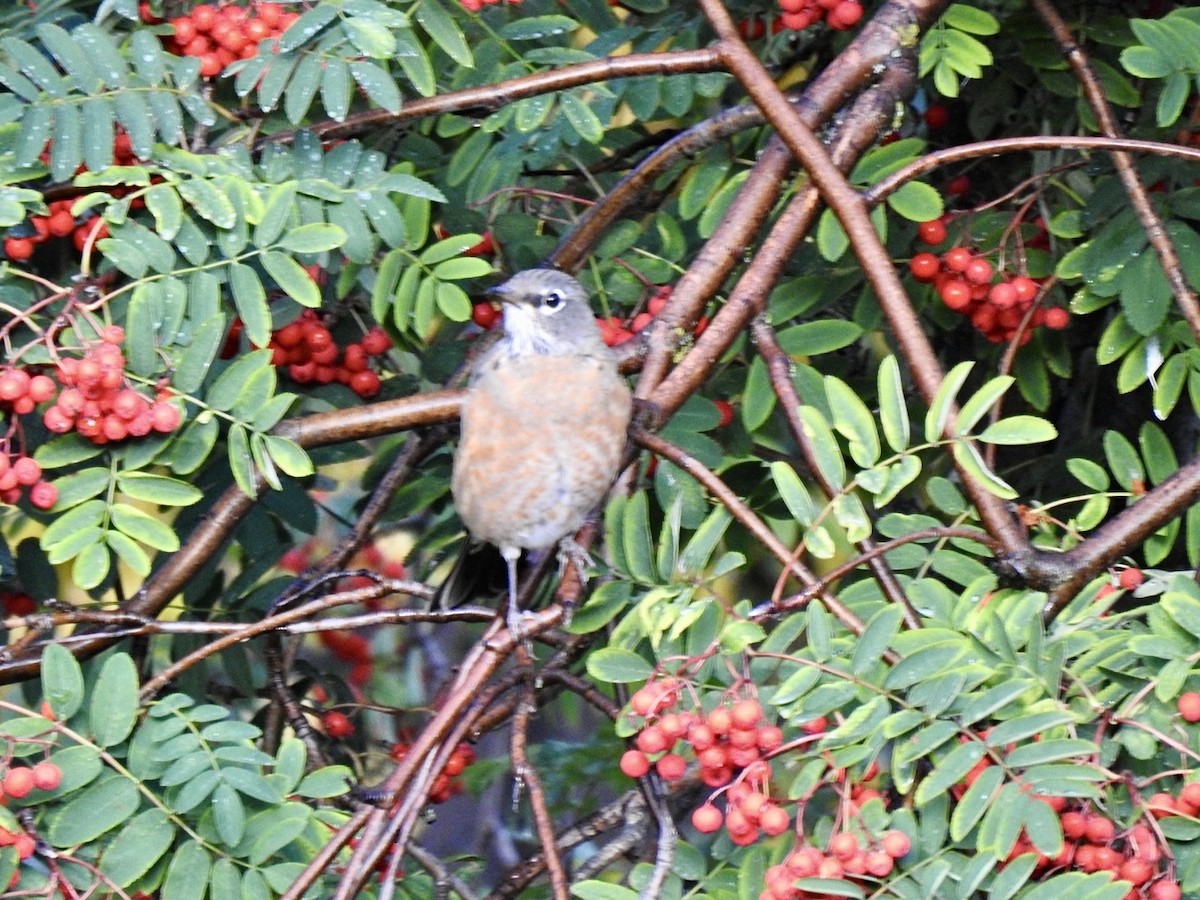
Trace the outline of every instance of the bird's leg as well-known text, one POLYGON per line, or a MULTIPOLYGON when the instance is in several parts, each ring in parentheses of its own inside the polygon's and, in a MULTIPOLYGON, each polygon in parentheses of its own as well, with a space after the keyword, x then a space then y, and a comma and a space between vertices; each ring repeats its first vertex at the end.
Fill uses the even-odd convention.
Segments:
POLYGON ((500 552, 506 563, 508 595, 507 600, 506 621, 510 632, 514 637, 520 639, 522 632, 521 620, 522 614, 518 604, 518 581, 517 566, 521 552, 520 548, 511 546, 500 547, 500 552))
POLYGON ((575 565, 579 578, 581 584, 586 584, 586 574, 592 563, 592 558, 588 551, 575 541, 573 536, 568 535, 559 542, 558 552, 559 576, 561 577, 568 561, 575 565))

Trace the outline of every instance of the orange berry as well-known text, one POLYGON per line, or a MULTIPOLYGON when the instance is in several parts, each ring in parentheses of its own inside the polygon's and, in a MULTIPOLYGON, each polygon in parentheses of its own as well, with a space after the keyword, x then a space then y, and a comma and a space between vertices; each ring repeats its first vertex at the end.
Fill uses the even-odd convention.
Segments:
POLYGON ((692 823, 696 830, 705 834, 716 832, 723 825, 724 818, 721 812, 711 803, 705 803, 694 811, 691 818, 692 823))
POLYGON ((56 789, 62 782, 62 771, 55 763, 44 761, 35 765, 32 770, 32 777, 35 785, 39 790, 50 791, 56 789))
POLYGON ((881 848, 895 860, 908 854, 911 849, 911 840, 905 833, 897 830, 891 830, 884 835, 881 841, 881 848))
POLYGON ((9 769, 3 779, 3 792, 9 796, 19 799, 28 795, 35 786, 33 774, 30 768, 22 766, 17 766, 9 769))
POLYGON ((761 707, 757 701, 750 699, 746 699, 735 704, 730 711, 732 726, 741 729, 754 729, 762 719, 763 714, 761 707))
POLYGON ((631 778, 642 778, 650 771, 650 763, 645 753, 638 750, 628 750, 621 757, 619 766, 622 773, 631 778))

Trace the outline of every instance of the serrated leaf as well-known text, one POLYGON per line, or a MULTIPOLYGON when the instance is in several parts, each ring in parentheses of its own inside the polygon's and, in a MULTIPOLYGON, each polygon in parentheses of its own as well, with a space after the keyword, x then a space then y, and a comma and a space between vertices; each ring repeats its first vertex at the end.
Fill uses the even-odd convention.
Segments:
POLYGON ((292 253, 318 253, 337 249, 346 241, 346 233, 340 226, 324 223, 316 222, 297 227, 288 232, 281 241, 281 247, 292 253))
POLYGON ((1051 441, 1058 437, 1057 429, 1049 422, 1039 417, 1024 415, 1018 415, 1002 419, 992 424, 977 436, 977 440, 984 443, 1008 445, 1012 444, 1023 445, 1051 441))
POLYGON ((209 181, 202 179, 189 179, 178 183, 178 192, 185 202, 190 206, 204 219, 220 229, 232 229, 237 221, 237 214, 232 202, 224 193, 220 191, 209 181))
POLYGON ((955 365, 947 374, 938 389, 926 415, 924 433, 926 441, 931 443, 940 441, 946 429, 958 393, 972 370, 974 363, 969 360, 955 365))
POLYGON ((82 670, 74 655, 60 644, 50 642, 43 654, 41 669, 41 682, 43 698, 49 702, 57 718, 64 721, 70 718, 81 708, 84 698, 84 684, 82 670))
POLYGON ((196 841, 188 840, 174 851, 167 869, 166 877, 162 890, 163 900, 203 900, 209 883, 210 859, 208 852, 196 841))
POLYGON ((179 549, 179 538, 170 526, 137 508, 125 503, 114 503, 108 508, 114 526, 131 537, 146 545, 165 552, 173 552, 179 549))
POLYGON ((399 89, 389 73, 379 65, 366 61, 350 62, 350 72, 353 78, 366 93, 369 99, 378 106, 394 114, 399 113, 402 103, 399 89))
POLYGON ((128 887, 148 871, 169 849, 175 838, 175 828, 165 813, 161 809, 151 808, 137 815, 122 829, 105 849, 100 859, 100 870, 119 887, 128 887))
POLYGON ((924 222, 939 218, 944 213, 944 203, 938 191, 929 185, 919 181, 911 181, 904 184, 887 198, 887 204, 891 209, 904 218, 914 222, 924 222))
POLYGON ((945 793, 965 776, 984 755, 986 749, 982 743, 973 741, 956 747, 938 762, 930 773, 920 782, 914 795, 914 802, 918 809, 945 793))
POLYGON ((89 726, 96 743, 103 747, 110 747, 122 742, 129 736, 137 719, 138 711, 138 680, 136 668, 132 660, 127 654, 119 653, 108 658, 103 665, 92 692, 92 698, 89 708, 89 726))
POLYGON ((280 288, 299 304, 311 308, 318 308, 321 303, 321 291, 306 269, 293 258, 287 254, 276 251, 266 251, 260 258, 264 269, 280 288))
POLYGON ((625 684, 644 681, 653 674, 653 666, 643 657, 631 651, 615 647, 606 647, 592 653, 587 660, 587 672, 593 677, 604 682, 614 684, 625 684))
POLYGON ((55 809, 47 818, 47 825, 42 834, 54 847, 67 848, 90 842, 127 821, 139 807, 141 796, 133 782, 125 777, 115 775, 94 783, 73 796, 71 800, 55 809))
POLYGON ((463 68, 474 68, 474 62, 470 49, 458 25, 437 0, 420 0, 415 9, 414 16, 417 21, 438 46, 456 63, 463 68))
POLYGON ((203 498, 203 492, 191 484, 171 477, 136 471, 119 473, 116 478, 118 489, 131 498, 167 506, 185 506, 193 504, 203 498))

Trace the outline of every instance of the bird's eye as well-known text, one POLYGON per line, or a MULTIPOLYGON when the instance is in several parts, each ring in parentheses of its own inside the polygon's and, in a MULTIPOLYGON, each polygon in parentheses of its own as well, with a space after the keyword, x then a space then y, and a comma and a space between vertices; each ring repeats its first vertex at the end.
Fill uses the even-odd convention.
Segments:
POLYGON ((564 305, 565 299, 562 294, 556 291, 552 291, 545 296, 542 303, 543 308, 552 311, 556 311, 564 305))

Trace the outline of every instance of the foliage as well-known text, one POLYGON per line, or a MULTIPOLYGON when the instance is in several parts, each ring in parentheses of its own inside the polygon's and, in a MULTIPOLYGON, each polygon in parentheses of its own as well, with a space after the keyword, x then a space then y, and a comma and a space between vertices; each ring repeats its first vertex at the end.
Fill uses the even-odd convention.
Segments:
POLYGON ((1153 2, 1130 18, 1087 4, 974 3, 739 2, 669 2, 368 0, 205 5, 55 0, 0 18, 1 325, 0 594, 6 618, 3 785, 0 881, 32 895, 208 897, 482 895, 497 863, 525 855, 504 889, 533 896, 890 897, 1175 897, 1200 893, 1200 679, 1200 514, 1195 423, 1200 397, 1197 10, 1153 2), (602 512, 588 585, 544 572, 524 642, 487 606, 430 610, 426 597, 462 536, 447 491, 455 385, 496 311, 478 299, 495 275, 548 262, 580 274, 605 335, 647 401, 630 433, 641 451, 602 512), (62 782, 30 787, 37 762, 53 764, 62 782), (510 851, 477 846, 485 824, 510 851))

